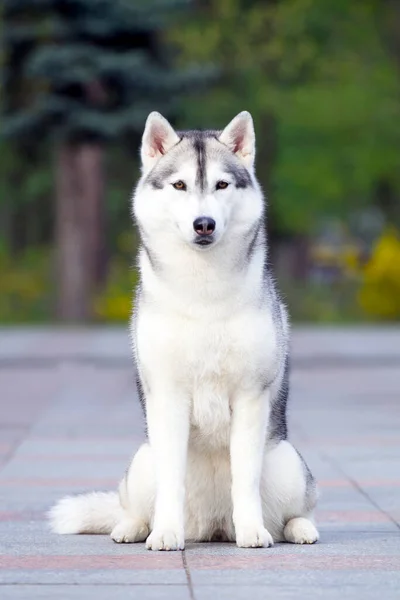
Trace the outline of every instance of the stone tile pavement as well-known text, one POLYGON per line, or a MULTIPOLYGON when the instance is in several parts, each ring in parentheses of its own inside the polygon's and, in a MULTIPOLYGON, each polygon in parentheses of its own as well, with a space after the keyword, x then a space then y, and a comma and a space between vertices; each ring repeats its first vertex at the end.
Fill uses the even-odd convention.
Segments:
POLYGON ((400 599, 400 329, 316 329, 304 328, 294 331, 294 365, 290 409, 290 436, 305 457, 319 480, 321 496, 317 517, 321 534, 320 544, 304 547, 280 543, 271 549, 244 550, 228 544, 189 544, 183 553, 148 553, 142 544, 117 546, 106 536, 59 536, 49 533, 44 514, 53 502, 65 494, 114 489, 131 456, 143 439, 142 415, 134 394, 134 373, 130 364, 129 341, 123 329, 56 330, 52 329, 2 329, 0 333, 0 599, 81 599, 208 600, 320 598, 326 600, 341 598, 372 600, 382 597, 389 600, 400 599))

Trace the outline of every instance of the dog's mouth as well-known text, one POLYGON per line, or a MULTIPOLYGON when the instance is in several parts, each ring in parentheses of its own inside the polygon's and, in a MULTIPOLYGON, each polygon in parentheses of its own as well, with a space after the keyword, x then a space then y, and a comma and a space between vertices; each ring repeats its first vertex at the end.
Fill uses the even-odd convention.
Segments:
POLYGON ((200 236, 195 239, 194 242, 196 245, 204 247, 211 245, 214 241, 214 237, 212 235, 209 235, 205 236, 200 236))

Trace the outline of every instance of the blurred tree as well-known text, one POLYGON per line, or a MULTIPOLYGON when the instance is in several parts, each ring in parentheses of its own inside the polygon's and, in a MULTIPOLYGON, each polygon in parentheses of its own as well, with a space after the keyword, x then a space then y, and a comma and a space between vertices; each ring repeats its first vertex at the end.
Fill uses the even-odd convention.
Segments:
POLYGON ((394 57, 399 57, 400 3, 395 0, 365 0, 361 3, 342 0, 279 0, 268 2, 260 0, 208 0, 199 2, 199 12, 186 27, 172 30, 171 39, 182 52, 182 62, 195 60, 206 61, 214 60, 222 69, 222 75, 215 88, 182 107, 186 119, 210 125, 210 121, 221 125, 237 111, 247 109, 253 113, 257 126, 258 174, 271 199, 270 224, 273 233, 306 234, 311 232, 322 215, 344 215, 351 210, 374 202, 378 183, 390 181, 391 205, 399 206, 400 178, 398 150, 400 142, 400 80, 394 57), (388 48, 388 31, 392 30, 392 53, 388 48))
POLYGON ((57 284, 58 296, 57 315, 64 320, 86 320, 90 315, 91 295, 95 287, 104 280, 106 259, 104 244, 104 172, 103 165, 104 143, 115 137, 125 138, 141 129, 148 112, 156 107, 171 117, 176 110, 176 99, 180 92, 204 80, 205 73, 186 69, 178 71, 171 68, 171 56, 162 41, 160 33, 177 14, 178 10, 190 5, 190 0, 3 0, 4 30, 4 64, 3 83, 5 91, 3 132, 14 140, 36 146, 48 138, 54 146, 56 181, 56 214, 57 284))

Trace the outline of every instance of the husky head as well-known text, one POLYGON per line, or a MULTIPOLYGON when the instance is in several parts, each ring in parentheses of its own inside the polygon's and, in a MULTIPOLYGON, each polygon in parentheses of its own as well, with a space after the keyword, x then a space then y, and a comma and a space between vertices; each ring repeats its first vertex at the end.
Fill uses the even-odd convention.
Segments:
POLYGON ((242 112, 233 119, 223 131, 198 131, 176 132, 165 118, 157 112, 152 112, 147 119, 141 146, 142 174, 134 197, 134 214, 143 234, 164 242, 183 242, 201 253, 227 240, 234 240, 252 229, 262 216, 263 206, 262 196, 254 175, 255 137, 252 118, 248 112, 242 112))

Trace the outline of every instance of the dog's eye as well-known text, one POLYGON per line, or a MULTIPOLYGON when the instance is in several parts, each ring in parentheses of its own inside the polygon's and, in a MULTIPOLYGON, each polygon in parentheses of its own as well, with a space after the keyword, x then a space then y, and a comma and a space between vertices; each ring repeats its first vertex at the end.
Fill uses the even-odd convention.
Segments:
POLYGON ((227 188, 229 184, 225 181, 218 181, 216 185, 216 189, 218 190, 222 190, 227 188))
POLYGON ((182 191, 186 191, 186 184, 182 181, 180 180, 172 184, 175 189, 182 191))

